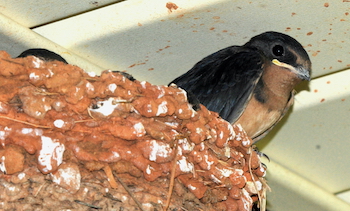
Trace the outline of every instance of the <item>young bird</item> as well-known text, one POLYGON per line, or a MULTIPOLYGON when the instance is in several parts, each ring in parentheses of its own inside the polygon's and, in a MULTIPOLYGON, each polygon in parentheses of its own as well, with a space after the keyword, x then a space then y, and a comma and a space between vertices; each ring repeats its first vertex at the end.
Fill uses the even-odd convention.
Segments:
POLYGON ((285 34, 269 31, 256 36, 242 46, 234 46, 228 47, 206 57, 200 61, 191 69, 171 82, 184 89, 198 98, 199 102, 212 111, 218 112, 221 117, 233 124, 241 124, 243 128, 252 139, 256 142, 265 136, 285 114, 294 101, 294 87, 303 80, 310 80, 311 66, 311 62, 307 53, 299 42, 293 38, 285 34))
POLYGON ((21 58, 29 56, 34 56, 44 61, 55 61, 55 60, 63 62, 67 64, 68 64, 66 60, 64 58, 57 54, 53 52, 46 49, 39 48, 35 48, 33 49, 28 49, 21 53, 17 58, 21 58))

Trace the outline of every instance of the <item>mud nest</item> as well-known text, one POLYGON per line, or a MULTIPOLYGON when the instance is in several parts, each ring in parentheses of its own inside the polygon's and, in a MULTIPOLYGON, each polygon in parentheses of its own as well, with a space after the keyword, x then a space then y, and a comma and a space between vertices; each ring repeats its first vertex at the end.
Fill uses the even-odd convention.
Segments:
POLYGON ((251 210, 253 202, 264 196, 265 186, 263 177, 266 171, 257 154, 251 147, 252 141, 239 125, 231 125, 219 117, 217 113, 208 111, 202 104, 199 110, 194 110, 187 100, 186 92, 174 86, 157 86, 144 81, 131 80, 117 72, 105 71, 99 76, 87 73, 78 67, 56 61, 45 62, 33 56, 13 59, 6 52, 0 51, 0 209, 7 210, 173 210, 251 210))

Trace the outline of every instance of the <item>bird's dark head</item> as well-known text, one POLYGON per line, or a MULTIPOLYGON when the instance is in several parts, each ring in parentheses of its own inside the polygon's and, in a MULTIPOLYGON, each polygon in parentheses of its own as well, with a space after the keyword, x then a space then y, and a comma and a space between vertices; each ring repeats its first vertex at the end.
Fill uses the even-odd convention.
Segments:
POLYGON ((311 62, 309 57, 307 53, 300 43, 296 40, 288 35, 277 32, 270 31, 258 35, 254 37, 248 42, 244 45, 245 47, 254 48, 258 49, 268 59, 274 64, 281 67, 285 68, 294 73, 302 80, 310 80, 311 68, 311 62))
POLYGON ((23 58, 29 56, 34 56, 42 60, 47 62, 50 61, 56 61, 54 60, 60 61, 64 63, 68 64, 66 60, 64 58, 57 54, 53 52, 46 49, 40 48, 32 48, 34 49, 30 49, 26 50, 20 54, 17 58, 23 58))

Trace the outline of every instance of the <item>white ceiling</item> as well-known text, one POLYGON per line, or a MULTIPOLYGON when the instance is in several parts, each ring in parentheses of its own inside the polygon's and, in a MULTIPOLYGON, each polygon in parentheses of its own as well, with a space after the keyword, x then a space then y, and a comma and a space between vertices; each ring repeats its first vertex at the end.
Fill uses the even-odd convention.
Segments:
POLYGON ((0 4, 0 50, 5 50, 15 57, 26 48, 43 47, 59 53, 71 63, 90 71, 98 72, 104 69, 125 70, 140 80, 146 80, 156 84, 166 84, 189 69, 194 64, 205 56, 230 45, 242 45, 251 37, 262 32, 272 30, 286 33, 294 37, 302 43, 309 54, 313 63, 313 79, 310 84, 300 85, 293 111, 259 144, 262 151, 270 157, 272 161, 266 163, 269 168, 267 178, 273 190, 268 196, 269 205, 273 211, 350 210, 350 205, 337 198, 335 194, 350 189, 350 156, 348 152, 350 117, 350 68, 350 2, 346 0, 328 1, 268 0, 243 1, 233 0, 173 0, 179 8, 170 10, 166 6, 169 0, 131 0, 127 1, 89 0, 63 0, 59 1, 37 0, 20 1, 2 0, 0 4))

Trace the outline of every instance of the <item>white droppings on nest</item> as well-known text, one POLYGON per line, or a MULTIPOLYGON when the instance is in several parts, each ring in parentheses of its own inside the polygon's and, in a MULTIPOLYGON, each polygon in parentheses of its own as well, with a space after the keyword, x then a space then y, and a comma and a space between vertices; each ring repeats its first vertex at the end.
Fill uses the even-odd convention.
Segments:
POLYGON ((43 130, 38 128, 22 128, 21 131, 22 134, 34 136, 42 136, 43 134, 43 130))
POLYGON ((89 190, 89 189, 85 187, 83 190, 84 193, 86 194, 89 190))
POLYGON ((91 77, 95 77, 96 75, 96 73, 94 72, 87 72, 87 74, 91 77))
POLYGON ((264 172, 264 173, 262 177, 265 177, 266 175, 266 171, 264 167, 262 166, 264 165, 260 165, 260 171, 263 172, 264 172))
POLYGON ((177 155, 182 156, 183 155, 183 151, 181 147, 179 145, 177 148, 177 155))
POLYGON ((43 62, 43 60, 39 59, 39 58, 34 56, 32 62, 34 68, 40 68, 42 66, 43 62))
POLYGON ((179 125, 179 123, 177 122, 164 122, 165 124, 173 128, 177 128, 179 125))
POLYGON ((51 77, 55 74, 54 73, 51 69, 48 69, 49 73, 50 74, 45 76, 47 77, 51 77))
POLYGON ((147 106, 147 112, 151 113, 152 111, 152 105, 151 104, 147 104, 146 108, 147 106))
POLYGON ((187 92, 183 89, 179 87, 178 88, 180 91, 175 94, 179 95, 183 95, 185 97, 185 101, 189 101, 187 99, 187 92))
POLYGON ((203 151, 205 149, 205 145, 204 142, 201 142, 200 145, 201 149, 200 147, 199 151, 203 151))
POLYGON ((243 139, 242 144, 244 146, 250 146, 251 145, 250 140, 251 139, 246 138, 248 139, 243 139))
POLYGON ((232 125, 230 124, 228 124, 228 128, 230 132, 230 136, 229 139, 232 140, 233 140, 236 135, 232 125))
POLYGON ((249 210, 251 205, 253 202, 252 198, 251 198, 249 193, 243 188, 242 190, 241 188, 243 195, 242 200, 245 210, 249 210))
POLYGON ((113 84, 109 84, 108 87, 108 89, 112 92, 114 92, 117 88, 117 86, 114 82, 113 84))
POLYGON ((221 169, 217 167, 216 168, 219 172, 220 170, 221 175, 224 177, 229 177, 232 173, 233 175, 233 170, 232 169, 224 168, 221 169))
POLYGON ((35 74, 34 72, 33 72, 29 74, 29 78, 32 80, 39 80, 40 78, 40 76, 35 74))
POLYGON ((50 104, 51 102, 46 100, 49 100, 45 97, 40 100, 44 103, 42 104, 45 112, 51 110, 51 106, 50 104))
POLYGON ((142 123, 140 122, 135 124, 134 124, 133 128, 135 129, 133 133, 136 134, 137 137, 141 137, 146 134, 146 131, 142 123))
POLYGON ((18 174, 18 178, 21 180, 25 178, 26 174, 23 172, 22 172, 18 174))
POLYGON ((146 172, 148 175, 152 174, 152 170, 154 170, 154 168, 152 166, 148 165, 146 169, 146 172))
POLYGON ((224 132, 222 131, 220 131, 219 136, 220 139, 222 139, 224 135, 224 132))
POLYGON ((85 85, 88 91, 92 91, 93 92, 94 91, 94 87, 93 84, 92 84, 89 82, 87 82, 86 85, 85 85))
POLYGON ((158 96, 157 95, 157 99, 158 99, 164 96, 165 92, 164 88, 161 86, 157 86, 157 88, 160 92, 158 96))
POLYGON ((62 110, 65 106, 63 102, 62 104, 62 102, 58 100, 56 101, 52 104, 52 107, 57 111, 62 111, 62 110))
POLYGON ((149 160, 152 161, 157 161, 157 157, 161 157, 165 158, 169 156, 172 151, 172 149, 169 144, 162 142, 158 142, 155 140, 151 140, 150 143, 151 153, 150 151, 149 160))
POLYGON ((67 183, 68 184, 73 184, 77 185, 76 189, 79 189, 80 185, 81 177, 80 173, 78 172, 73 168, 68 167, 66 168, 60 168, 58 169, 56 174, 51 174, 52 178, 52 181, 59 185, 63 182, 67 183))
POLYGON ((43 113, 39 111, 35 111, 35 115, 36 117, 40 117, 42 114, 43 113))
POLYGON ((202 128, 198 128, 197 126, 196 131, 197 132, 195 133, 200 134, 203 132, 202 128))
MULTIPOLYGON (((6 125, 3 129, 3 130, 0 130, 0 136, 1 143, 2 147, 5 147, 5 140, 12 130, 12 129, 7 127, 6 125)), ((0 129, 3 127, 1 126, 0 126, 0 129)))
POLYGON ((128 197, 124 195, 121 197, 122 202, 125 203, 128 201, 128 197))
POLYGON ((179 146, 181 146, 181 149, 185 151, 185 152, 189 152, 193 150, 195 146, 195 144, 193 143, 189 143, 187 138, 182 138, 184 139, 179 139, 178 142, 179 146))
POLYGON ((7 113, 9 109, 8 108, 7 104, 6 104, 2 102, 0 102, 0 113, 7 113))
POLYGON ((19 187, 16 187, 15 184, 9 183, 3 183, 2 186, 4 186, 7 190, 11 192, 15 192, 17 190, 18 192, 19 187))
POLYGON ((150 203, 142 203, 142 207, 148 210, 149 210, 155 207, 150 203))
POLYGON ((255 185, 253 181, 247 181, 246 183, 246 187, 244 187, 248 190, 247 191, 253 194, 257 194, 259 190, 260 191, 261 191, 263 187, 262 183, 259 181, 255 181, 255 185))
POLYGON ((170 83, 172 84, 168 85, 168 87, 177 88, 179 87, 174 83, 170 83))
POLYGON ((177 161, 178 164, 181 171, 185 173, 188 173, 193 171, 194 167, 194 165, 193 164, 188 162, 186 158, 187 157, 182 156, 180 160, 177 161))
POLYGON ((196 187, 195 187, 190 184, 186 187, 191 190, 196 190, 198 188, 196 187))
POLYGON ((242 169, 235 169, 235 174, 237 174, 241 176, 245 173, 244 172, 242 169))
POLYGON ((168 110, 167 105, 167 101, 162 101, 161 104, 158 105, 158 107, 156 115, 157 116, 164 114, 166 114, 168 110))
POLYGON ((237 136, 235 137, 236 141, 241 141, 242 139, 241 134, 240 133, 235 135, 237 136))
POLYGON ((58 119, 54 121, 54 126, 58 128, 62 128, 65 123, 62 119, 58 119))
POLYGON ((191 104, 187 104, 187 105, 189 109, 189 111, 190 109, 192 113, 191 114, 191 118, 195 117, 195 116, 197 113, 193 108, 191 104))
POLYGON ((5 132, 6 131, 0 131, 0 138, 2 147, 5 147, 5 139, 7 136, 5 132))
POLYGON ((141 81, 140 83, 143 89, 146 89, 146 83, 148 82, 144 81, 141 81))
POLYGON ((1 157, 0 169, 2 172, 6 174, 6 168, 5 163, 6 157, 4 156, 1 157))
POLYGON ((195 117, 195 116, 197 112, 196 111, 192 109, 192 111, 191 118, 195 117))
POLYGON ((120 154, 117 152, 113 151, 112 153, 113 155, 112 159, 115 158, 120 158, 120 154))
POLYGON ((79 100, 83 99, 84 96, 82 95, 80 96, 78 95, 80 95, 79 91, 82 89, 79 87, 75 87, 75 93, 74 94, 75 96, 79 96, 79 97, 79 99, 77 100, 79 100))
POLYGON ((88 109, 91 111, 101 113, 102 115, 107 116, 111 115, 116 107, 118 106, 118 103, 114 103, 116 102, 116 99, 111 97, 109 99, 102 101, 98 101, 97 104, 99 107, 95 109, 91 108, 88 109))
POLYGON ((211 169, 211 165, 215 164, 214 163, 214 161, 209 161, 209 156, 208 155, 204 155, 205 161, 207 165, 207 170, 210 170, 211 169))
POLYGON ((57 166, 58 166, 62 163, 63 159, 63 154, 65 150, 65 146, 56 139, 52 140, 51 138, 46 136, 42 136, 41 139, 42 143, 42 147, 39 153, 38 160, 39 164, 45 168, 41 169, 44 171, 42 172, 48 172, 52 170, 52 161, 55 161, 57 166))

